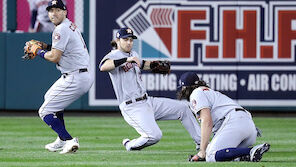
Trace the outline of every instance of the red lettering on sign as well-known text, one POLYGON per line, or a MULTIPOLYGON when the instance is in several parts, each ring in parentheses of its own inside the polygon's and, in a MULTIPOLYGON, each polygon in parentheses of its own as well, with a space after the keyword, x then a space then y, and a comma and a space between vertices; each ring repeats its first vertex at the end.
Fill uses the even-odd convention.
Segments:
POLYGON ((296 31, 293 31, 291 26, 292 20, 295 20, 296 18, 296 11, 279 11, 278 14, 278 24, 279 28, 278 33, 278 58, 291 58, 291 40, 295 40, 296 38, 296 31))
POLYGON ((261 46, 260 55, 260 57, 264 59, 265 58, 273 58, 273 46, 261 46))
POLYGON ((256 11, 246 10, 243 13, 244 20, 243 25, 243 29, 239 31, 236 27, 236 11, 232 10, 228 10, 223 12, 223 57, 226 58, 236 58, 236 43, 235 43, 237 39, 242 39, 243 41, 243 58, 256 58, 256 37, 257 39, 256 30, 256 11))
POLYGON ((178 13, 178 58, 190 58, 190 44, 191 40, 198 39, 206 39, 206 32, 203 30, 192 30, 191 27, 191 21, 194 20, 205 20, 206 18, 206 11, 190 11, 186 10, 186 11, 179 10, 178 13))
POLYGON ((206 46, 206 58, 218 58, 219 54, 218 50, 218 46, 206 46))

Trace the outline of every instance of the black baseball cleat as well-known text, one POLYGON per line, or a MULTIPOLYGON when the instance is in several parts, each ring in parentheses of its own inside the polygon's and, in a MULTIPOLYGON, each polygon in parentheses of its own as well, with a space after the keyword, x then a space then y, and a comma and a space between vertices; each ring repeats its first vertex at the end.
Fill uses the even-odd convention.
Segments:
POLYGON ((262 143, 264 144, 257 145, 252 148, 250 152, 250 161, 257 162, 259 162, 262 158, 263 154, 269 150, 270 148, 270 144, 266 143, 262 143))

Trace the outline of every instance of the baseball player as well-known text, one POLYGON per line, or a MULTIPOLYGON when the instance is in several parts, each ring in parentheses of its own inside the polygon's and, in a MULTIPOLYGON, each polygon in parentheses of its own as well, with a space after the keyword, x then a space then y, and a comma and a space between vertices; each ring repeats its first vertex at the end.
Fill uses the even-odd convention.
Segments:
POLYGON ((151 61, 141 60, 136 52, 132 50, 133 40, 138 38, 133 33, 133 31, 129 28, 120 28, 116 34, 116 43, 112 43, 115 48, 102 59, 100 63, 100 70, 109 72, 113 87, 119 103, 119 107, 126 122, 136 130, 141 136, 133 140, 127 139, 123 139, 122 143, 127 151, 140 150, 156 143, 161 139, 162 133, 155 120, 180 120, 197 145, 200 143, 200 128, 188 106, 188 104, 180 101, 166 98, 160 98, 148 96, 141 77, 141 70, 151 70, 156 73, 160 73, 165 74, 169 73, 170 65, 168 61, 151 61))
POLYGON ((250 148, 255 142, 256 140, 257 133, 251 114, 231 99, 220 92, 210 89, 208 85, 203 81, 193 72, 187 72, 181 75, 179 83, 182 88, 178 94, 178 99, 187 99, 190 103, 190 107, 197 116, 201 123, 201 138, 200 149, 198 153, 188 159, 191 161, 201 161, 205 160, 209 162, 221 161, 242 160, 252 161, 256 162, 261 160, 263 154, 269 150, 270 146, 268 143, 261 144, 250 148), (210 136, 213 131, 214 135, 210 143, 210 136))
POLYGON ((68 132, 65 127, 63 116, 63 110, 69 105, 89 90, 93 82, 93 78, 90 72, 90 68, 89 55, 84 41, 78 28, 70 21, 66 18, 67 12, 66 8, 61 0, 52 0, 48 5, 46 9, 48 11, 48 15, 51 21, 56 26, 52 35, 52 46, 46 44, 42 42, 30 41, 26 43, 25 50, 27 59, 32 59, 37 56, 56 64, 57 69, 61 71, 62 75, 50 88, 44 96, 44 102, 39 110, 39 115, 44 122, 55 131, 58 135, 57 139, 52 143, 46 145, 45 148, 50 151, 56 151, 61 150, 60 154, 75 152, 79 147, 78 139, 71 136, 68 132))

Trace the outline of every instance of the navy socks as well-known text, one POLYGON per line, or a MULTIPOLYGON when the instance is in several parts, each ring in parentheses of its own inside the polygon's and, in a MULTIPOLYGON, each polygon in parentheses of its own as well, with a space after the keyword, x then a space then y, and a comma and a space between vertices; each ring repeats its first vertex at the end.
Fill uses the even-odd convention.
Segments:
POLYGON ((59 120, 60 118, 60 120, 65 128, 65 125, 63 115, 64 115, 63 111, 59 111, 61 112, 57 112, 56 115, 59 120))
POLYGON ((65 128, 64 124, 63 123, 58 117, 53 115, 54 114, 48 114, 50 115, 46 115, 43 119, 44 122, 49 126, 59 135, 60 139, 65 141, 66 140, 71 140, 72 138, 72 137, 67 131, 65 128))
POLYGON ((230 161, 238 157, 243 157, 241 156, 249 155, 251 148, 225 148, 227 149, 223 149, 216 152, 215 157, 216 161, 230 161))

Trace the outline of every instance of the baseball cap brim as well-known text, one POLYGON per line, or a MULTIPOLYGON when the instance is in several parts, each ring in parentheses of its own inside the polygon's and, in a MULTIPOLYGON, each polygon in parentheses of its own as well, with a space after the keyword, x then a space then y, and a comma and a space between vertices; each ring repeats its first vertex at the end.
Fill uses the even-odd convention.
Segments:
POLYGON ((136 39, 138 38, 134 35, 130 34, 122 36, 119 38, 124 38, 133 37, 131 38, 136 39))
POLYGON ((45 9, 48 11, 52 8, 59 8, 63 10, 66 10, 66 7, 65 6, 63 7, 56 5, 51 5, 53 6, 49 6, 45 9))

